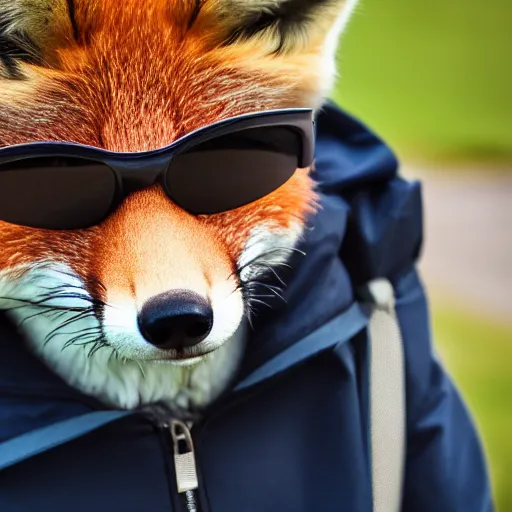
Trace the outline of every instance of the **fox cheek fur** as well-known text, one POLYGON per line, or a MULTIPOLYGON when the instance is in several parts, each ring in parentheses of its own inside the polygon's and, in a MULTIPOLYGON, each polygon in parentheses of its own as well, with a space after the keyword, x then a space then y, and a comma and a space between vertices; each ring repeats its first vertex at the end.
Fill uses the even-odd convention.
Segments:
MULTIPOLYGON (((157 186, 131 195, 106 221, 93 228, 68 232, 37 230, 0 223, 0 305, 19 323, 32 350, 73 386, 115 407, 130 408, 161 400, 176 408, 205 407, 228 385, 242 357, 246 327, 243 319, 250 311, 252 297, 243 295, 241 290, 268 268, 284 263, 300 237, 308 216, 315 211, 315 193, 308 169, 299 169, 284 186, 254 203, 222 214, 195 217, 178 208, 157 186), (186 291, 209 302, 214 321, 206 338, 182 360, 176 350, 164 350, 147 343, 140 331, 139 316, 145 304, 172 291, 186 291)), ((40 140, 67 140, 124 152, 156 149, 197 128, 231 116, 268 109, 292 107, 318 107, 332 81, 335 44, 355 1, 336 0, 214 0, 196 1, 146 0, 142 11, 139 0, 90 2, 75 0, 71 12, 64 0, 12 1, 0 0, 0 42, 19 50, 0 57, 0 146, 40 140)))

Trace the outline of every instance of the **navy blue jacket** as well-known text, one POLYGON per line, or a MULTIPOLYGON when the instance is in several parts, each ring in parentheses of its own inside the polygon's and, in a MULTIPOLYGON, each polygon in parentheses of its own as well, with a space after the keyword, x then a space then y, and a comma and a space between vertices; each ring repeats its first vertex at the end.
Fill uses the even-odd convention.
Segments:
MULTIPOLYGON (((259 314, 238 381, 192 430, 197 453, 202 512, 371 512, 372 504, 368 434, 369 425, 367 319, 352 290, 376 276, 389 278, 397 293, 397 311, 406 347, 407 453, 403 511, 486 512, 492 510, 489 485, 479 440, 463 403, 433 352, 426 299, 415 266, 422 242, 422 219, 420 185, 406 182, 397 175, 397 161, 388 148, 362 125, 330 104, 318 115, 317 171, 322 208, 312 219, 302 248, 308 255, 296 256, 287 275, 286 304, 276 301, 274 310, 259 314)), ((159 512, 184 510, 177 494, 169 432, 145 414, 105 410, 99 403, 68 387, 27 352, 13 326, 0 316, 0 511, 5 512, 159 512)))

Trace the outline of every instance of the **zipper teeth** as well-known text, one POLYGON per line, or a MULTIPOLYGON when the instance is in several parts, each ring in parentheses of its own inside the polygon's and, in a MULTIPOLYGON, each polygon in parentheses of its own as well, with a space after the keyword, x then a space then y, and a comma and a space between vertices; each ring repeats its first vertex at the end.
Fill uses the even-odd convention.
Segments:
POLYGON ((187 512, 199 512, 199 510, 197 506, 196 493, 193 491, 187 491, 184 493, 184 497, 186 508, 187 508, 187 512))

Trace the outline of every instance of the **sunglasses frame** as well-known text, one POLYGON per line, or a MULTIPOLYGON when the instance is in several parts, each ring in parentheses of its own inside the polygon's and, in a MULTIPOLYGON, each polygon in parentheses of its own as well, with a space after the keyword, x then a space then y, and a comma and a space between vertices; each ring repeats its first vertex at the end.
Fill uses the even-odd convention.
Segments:
POLYGON ((0 165, 40 157, 62 157, 77 158, 103 164, 115 174, 116 189, 113 195, 110 210, 105 214, 105 218, 115 209, 128 194, 160 183, 168 197, 172 199, 172 191, 168 185, 167 173, 172 171, 171 163, 174 157, 190 149, 216 138, 236 133, 253 128, 272 127, 287 127, 297 132, 300 136, 301 152, 298 156, 298 168, 304 168, 312 165, 314 157, 314 110, 306 108, 271 110, 246 114, 222 120, 195 130, 164 147, 155 150, 139 152, 115 152, 96 147, 69 142, 58 142, 48 141, 19 144, 0 148, 0 165))

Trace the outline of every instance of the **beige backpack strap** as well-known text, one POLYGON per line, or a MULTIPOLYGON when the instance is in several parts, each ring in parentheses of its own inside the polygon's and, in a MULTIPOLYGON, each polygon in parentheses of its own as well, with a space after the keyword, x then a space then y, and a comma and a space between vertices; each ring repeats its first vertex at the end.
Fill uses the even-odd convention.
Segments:
POLYGON ((394 290, 390 282, 384 279, 379 279, 368 283, 364 294, 373 304, 369 325, 370 347, 370 399, 372 460, 373 512, 399 512, 401 508, 405 460, 406 433, 404 353, 401 332, 395 310, 394 290))

